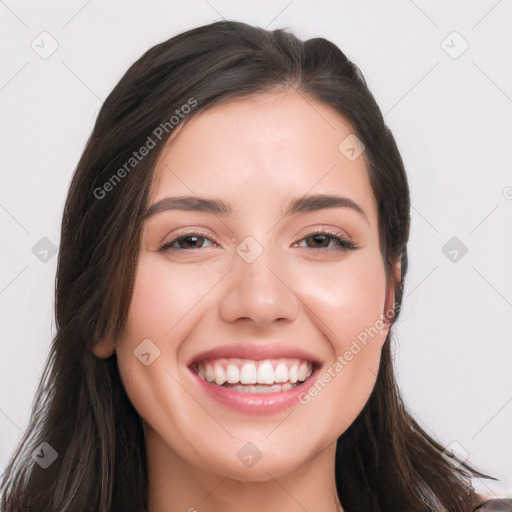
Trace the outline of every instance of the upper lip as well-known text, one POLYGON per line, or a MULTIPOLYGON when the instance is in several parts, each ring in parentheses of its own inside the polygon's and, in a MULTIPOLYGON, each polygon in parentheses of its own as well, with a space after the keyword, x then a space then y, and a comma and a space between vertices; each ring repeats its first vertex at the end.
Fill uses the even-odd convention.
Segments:
POLYGON ((189 365, 200 361, 206 359, 237 358, 255 360, 290 358, 296 358, 311 362, 315 365, 319 364, 318 359, 314 356, 306 351, 296 346, 282 343, 267 343, 265 344, 250 342, 239 344, 229 344, 213 348, 194 356, 189 365))

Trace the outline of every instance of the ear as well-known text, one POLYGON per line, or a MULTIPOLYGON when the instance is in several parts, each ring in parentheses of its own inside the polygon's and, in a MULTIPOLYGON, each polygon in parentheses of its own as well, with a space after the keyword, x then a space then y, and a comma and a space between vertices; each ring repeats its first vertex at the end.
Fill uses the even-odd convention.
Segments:
MULTIPOLYGON (((394 311, 395 295, 395 288, 397 284, 401 282, 401 259, 399 258, 393 266, 392 273, 392 279, 387 284, 385 303, 384 311, 383 312, 384 318, 386 318, 386 314, 394 311)), ((390 324, 387 324, 386 330, 389 331, 390 324)))
POLYGON ((93 354, 100 358, 108 358, 112 356, 115 351, 116 344, 114 339, 108 333, 102 338, 98 339, 92 349, 93 354))

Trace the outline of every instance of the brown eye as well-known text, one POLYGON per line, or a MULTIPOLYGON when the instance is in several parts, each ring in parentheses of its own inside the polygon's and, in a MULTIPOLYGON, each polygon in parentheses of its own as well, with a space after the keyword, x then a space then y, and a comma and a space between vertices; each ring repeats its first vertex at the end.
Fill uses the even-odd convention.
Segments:
POLYGON ((209 246, 203 243, 208 242, 213 246, 217 245, 210 238, 197 234, 186 234, 188 235, 181 236, 161 246, 159 250, 161 252, 173 251, 177 251, 184 250, 184 251, 201 249, 209 246))
POLYGON ((318 248, 319 247, 328 247, 331 237, 321 234, 317 234, 309 236, 305 239, 312 241, 312 245, 307 245, 310 247, 318 248))
POLYGON ((316 250, 335 251, 354 250, 358 248, 353 244, 341 236, 325 232, 315 232, 317 233, 312 233, 295 244, 298 245, 302 242, 306 242, 305 247, 316 250))

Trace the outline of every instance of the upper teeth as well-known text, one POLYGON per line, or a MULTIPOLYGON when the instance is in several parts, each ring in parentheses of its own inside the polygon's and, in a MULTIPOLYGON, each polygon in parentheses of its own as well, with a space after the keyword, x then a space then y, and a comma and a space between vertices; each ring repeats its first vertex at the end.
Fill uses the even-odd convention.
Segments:
POLYGON ((235 358, 212 361, 199 361, 195 366, 196 370, 206 381, 220 385, 241 383, 242 384, 266 384, 270 385, 288 382, 292 384, 304 381, 311 375, 313 367, 311 362, 295 359, 263 360, 264 361, 246 360, 235 358))

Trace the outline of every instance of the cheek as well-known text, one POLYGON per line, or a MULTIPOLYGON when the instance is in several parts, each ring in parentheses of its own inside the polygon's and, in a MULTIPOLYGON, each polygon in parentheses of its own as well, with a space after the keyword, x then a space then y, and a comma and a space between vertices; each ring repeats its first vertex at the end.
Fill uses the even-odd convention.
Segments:
POLYGON ((352 347, 354 352, 358 353, 359 359, 378 360, 382 344, 385 340, 385 333, 380 333, 383 326, 381 316, 384 311, 386 288, 384 267, 380 254, 368 253, 366 254, 356 254, 342 262, 337 263, 330 268, 316 268, 314 272, 303 268, 300 272, 300 279, 297 279, 297 289, 302 300, 312 312, 310 316, 332 347, 333 356, 343 354, 352 347), (354 340, 365 349, 358 352, 354 340))
POLYGON ((197 405, 179 384, 184 370, 180 358, 181 345, 196 325, 204 311, 201 300, 219 278, 216 273, 208 271, 206 265, 200 272, 191 265, 178 270, 167 262, 143 256, 139 262, 133 294, 123 334, 118 342, 117 361, 124 388, 132 404, 147 424, 167 434, 169 439, 186 437, 183 432, 200 412, 197 405), (139 348, 144 339, 152 343, 144 342, 144 353, 150 353, 146 366, 139 357, 142 352, 139 348))
POLYGON ((149 338, 162 341, 161 346, 168 345, 170 339, 175 337, 177 332, 183 330, 194 318, 194 309, 200 302, 202 298, 215 282, 216 274, 205 269, 199 272, 191 266, 185 266, 178 271, 162 259, 142 258, 137 271, 134 290, 126 324, 126 331, 132 340, 149 338))
POLYGON ((310 318, 315 322, 317 328, 324 336, 331 352, 331 359, 323 365, 316 386, 302 397, 302 402, 331 417, 327 421, 336 426, 336 435, 340 435, 352 422, 364 406, 373 390, 379 366, 382 347, 388 333, 383 328, 382 315, 384 311, 386 288, 385 269, 379 252, 368 252, 335 264, 337 269, 317 270, 313 273, 302 269, 300 282, 301 298, 311 312, 310 318))

